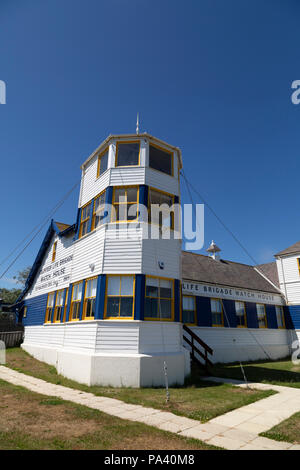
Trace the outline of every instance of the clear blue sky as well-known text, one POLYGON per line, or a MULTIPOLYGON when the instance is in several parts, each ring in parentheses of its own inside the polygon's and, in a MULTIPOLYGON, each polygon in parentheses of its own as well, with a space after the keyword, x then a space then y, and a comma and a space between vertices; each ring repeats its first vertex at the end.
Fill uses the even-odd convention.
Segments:
MULTIPOLYGON (((300 239, 299 197, 300 107, 291 103, 291 82, 300 78, 299 59, 300 29, 300 2, 296 0, 58 0, 0 0, 0 79, 7 83, 7 105, 0 105, 0 131, 2 220, 0 235, 0 262, 47 213, 80 177, 80 165, 108 134, 135 132, 136 111, 141 113, 141 129, 182 148, 185 173, 259 263, 272 261, 272 255, 300 239)), ((222 249, 222 258, 248 263, 252 262, 206 209, 205 228, 205 246, 213 239, 222 249)), ((45 232, 46 227, 0 282, 0 287, 13 287, 11 279, 18 271, 33 262, 45 232)), ((77 189, 54 217, 69 224, 75 221, 78 197, 77 189)), ((183 184, 182 201, 190 202, 183 184)), ((1 274, 8 262, 0 266, 1 274)))

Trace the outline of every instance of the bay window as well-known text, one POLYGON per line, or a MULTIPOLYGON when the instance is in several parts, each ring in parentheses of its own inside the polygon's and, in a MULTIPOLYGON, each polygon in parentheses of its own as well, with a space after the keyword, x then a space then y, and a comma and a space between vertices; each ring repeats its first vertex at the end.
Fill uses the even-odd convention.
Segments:
POLYGON ((149 147, 149 167, 165 173, 169 175, 173 175, 173 154, 170 152, 152 144, 150 144, 149 147))
POLYGON ((80 223, 79 238, 80 238, 88 233, 89 224, 91 209, 91 202, 81 208, 81 218, 80 223))
POLYGON ((174 305, 174 293, 173 280, 147 276, 146 279, 145 306, 145 318, 150 320, 154 319, 159 320, 172 320, 173 316, 174 305))
POLYGON ((105 318, 132 318, 134 309, 134 275, 108 275, 107 278, 106 292, 105 313, 105 318))
POLYGON ((113 205, 111 218, 113 222, 130 222, 134 221, 138 219, 138 193, 139 195, 138 187, 132 186, 134 187, 118 187, 114 188, 112 205, 113 205))
POLYGON ((98 157, 97 176, 98 177, 100 176, 107 170, 108 166, 108 154, 109 152, 107 148, 105 151, 101 153, 98 157))
POLYGON ((95 198, 94 203, 93 213, 92 222, 92 230, 93 230, 100 226, 104 224, 105 214, 105 191, 103 191, 100 195, 95 198))
POLYGON ((118 142, 116 149, 116 167, 131 166, 139 166, 140 146, 139 140, 135 142, 118 142))

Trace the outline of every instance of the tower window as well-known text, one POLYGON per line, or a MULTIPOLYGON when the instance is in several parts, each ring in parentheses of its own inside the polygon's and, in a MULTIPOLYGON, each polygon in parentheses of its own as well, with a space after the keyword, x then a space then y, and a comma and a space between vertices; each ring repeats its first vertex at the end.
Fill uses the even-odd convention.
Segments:
POLYGON ((174 211, 170 210, 174 203, 174 196, 156 190, 150 189, 149 192, 149 223, 158 225, 162 228, 174 229, 174 211), (161 209, 157 208, 151 206, 162 206, 161 209))
POLYGON ((55 293, 53 292, 48 294, 47 304, 45 320, 45 323, 51 323, 52 316, 54 305, 54 297, 55 293))
POLYGON ((73 321, 79 320, 80 316, 80 310, 82 294, 82 281, 73 285, 72 294, 71 304, 70 315, 70 320, 73 321))
POLYGON ((116 167, 131 166, 139 166, 140 144, 139 142, 126 142, 122 143, 118 142, 117 144, 116 155, 116 167))
POLYGON ((107 290, 106 295, 105 318, 133 318, 134 300, 134 275, 118 275, 114 276, 110 275, 111 276, 107 276, 107 290))
POLYGON ((267 321, 266 316, 265 305, 263 304, 256 304, 257 314, 259 328, 267 328, 267 321))
POLYGON ((79 234, 79 238, 80 238, 88 233, 89 222, 91 210, 91 203, 89 203, 83 207, 81 211, 81 218, 79 234))
POLYGON ((108 149, 105 150, 107 151, 102 152, 98 157, 97 178, 98 177, 100 176, 107 170, 108 166, 108 149))
POLYGON ((96 277, 86 280, 85 293, 84 301, 83 314, 83 319, 93 319, 95 315, 95 305, 96 301, 97 285, 97 277, 96 277))
POLYGON ((173 284, 173 280, 147 276, 146 279, 145 307, 145 318, 149 320, 172 320, 173 316, 174 293, 173 284))
POLYGON ((57 292, 55 305, 54 314, 54 322, 60 322, 61 320, 61 316, 63 309, 64 291, 63 289, 58 291, 57 292))
POLYGON ((169 175, 173 175, 173 154, 159 147, 150 144, 149 149, 149 167, 165 173, 169 175))
POLYGON ((94 205, 93 213, 92 226, 92 230, 96 229, 96 228, 105 223, 104 218, 105 220, 105 191, 95 198, 94 205))
POLYGON ((245 327, 247 326, 246 321, 246 314, 245 303, 240 301, 235 301, 235 307, 237 322, 237 326, 240 327, 245 327))
POLYGON ((131 222, 137 220, 138 216, 138 187, 123 187, 121 188, 114 188, 113 197, 113 205, 112 218, 111 216, 113 222, 131 222))

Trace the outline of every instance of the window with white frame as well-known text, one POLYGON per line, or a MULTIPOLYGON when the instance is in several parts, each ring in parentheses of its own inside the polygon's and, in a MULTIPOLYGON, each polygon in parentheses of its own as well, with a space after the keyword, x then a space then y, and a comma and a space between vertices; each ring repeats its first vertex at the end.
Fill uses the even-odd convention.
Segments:
POLYGON ((184 296, 186 295, 182 296, 182 321, 183 323, 192 324, 196 324, 196 300, 194 296, 184 296))
POLYGON ((240 327, 245 327, 247 326, 246 319, 246 312, 245 303, 241 301, 235 301, 235 307, 237 322, 237 326, 240 327))
POLYGON ((257 314, 259 328, 267 328, 267 321, 266 316, 265 305, 263 304, 256 304, 257 314))
POLYGON ((224 326, 223 317, 222 299, 214 299, 212 298, 210 299, 211 303, 212 325, 213 326, 221 327, 224 326))

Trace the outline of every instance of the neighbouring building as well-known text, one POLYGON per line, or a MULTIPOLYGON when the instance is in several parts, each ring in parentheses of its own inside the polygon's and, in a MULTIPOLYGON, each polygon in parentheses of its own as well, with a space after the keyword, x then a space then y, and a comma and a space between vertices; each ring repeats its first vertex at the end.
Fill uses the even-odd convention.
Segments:
MULTIPOLYGON (((220 248, 213 242, 208 249, 209 257, 182 250, 182 241, 174 236, 175 218, 173 213, 160 214, 157 221, 151 220, 150 205, 165 204, 168 208, 180 202, 180 170, 182 166, 182 158, 180 149, 148 134, 110 135, 82 165, 82 175, 76 222, 72 226, 52 221, 35 260, 24 290, 17 303, 18 316, 25 328, 24 349, 38 359, 54 365, 60 374, 83 383, 133 387, 162 385, 165 381, 164 371, 167 364, 169 384, 182 384, 190 369, 191 331, 213 350, 211 362, 227 362, 287 357, 291 352, 291 346, 300 328, 300 243, 276 255, 276 262, 258 266, 250 266, 220 259, 220 248), (157 238, 145 236, 154 225, 157 231, 157 238), (165 229, 172 235, 168 240, 163 237, 165 229)), ((192 354, 201 359, 197 351, 192 354)))

